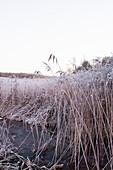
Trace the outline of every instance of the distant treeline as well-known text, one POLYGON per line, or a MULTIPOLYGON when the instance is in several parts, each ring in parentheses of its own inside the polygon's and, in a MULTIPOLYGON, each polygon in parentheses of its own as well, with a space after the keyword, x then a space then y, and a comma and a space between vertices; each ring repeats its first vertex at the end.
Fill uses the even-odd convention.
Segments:
POLYGON ((23 73, 8 73, 0 72, 0 77, 4 77, 17 78, 15 77, 20 78, 43 78, 46 76, 42 75, 35 74, 23 73))

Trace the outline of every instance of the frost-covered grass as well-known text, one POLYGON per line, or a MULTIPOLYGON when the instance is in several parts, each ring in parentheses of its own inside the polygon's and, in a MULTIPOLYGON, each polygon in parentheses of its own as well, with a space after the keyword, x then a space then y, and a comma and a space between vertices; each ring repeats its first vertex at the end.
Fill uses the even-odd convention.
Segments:
POLYGON ((81 71, 74 75, 63 76, 54 78, 34 79, 28 79, 0 78, 0 116, 3 117, 15 120, 22 120, 29 123, 29 124, 40 125, 44 131, 51 131, 53 136, 56 140, 54 163, 53 167, 58 164, 66 152, 70 152, 70 162, 75 162, 75 169, 79 169, 79 167, 83 159, 84 159, 87 169, 90 169, 90 158, 93 157, 93 163, 92 168, 96 168, 98 170, 101 166, 103 170, 107 167, 112 169, 113 157, 113 72, 112 67, 108 66, 103 66, 87 71, 81 71))

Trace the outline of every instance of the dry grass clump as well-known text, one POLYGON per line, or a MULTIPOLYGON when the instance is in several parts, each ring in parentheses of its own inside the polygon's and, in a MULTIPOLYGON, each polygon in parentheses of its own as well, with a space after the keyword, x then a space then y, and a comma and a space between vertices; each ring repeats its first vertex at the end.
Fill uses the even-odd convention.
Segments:
MULTIPOLYGON (((0 112, 2 117, 9 117, 10 119, 23 120, 33 125, 40 125, 45 132, 50 131, 52 135, 49 140, 55 139, 55 145, 54 152, 51 169, 55 167, 60 162, 67 160, 66 159, 70 162, 75 164, 75 169, 80 169, 83 161, 87 169, 112 169, 113 163, 113 80, 112 73, 108 71, 107 67, 102 67, 95 71, 78 72, 76 75, 65 76, 54 78, 39 80, 25 80, 27 79, 20 80, 16 79, 14 80, 10 79, 6 80, 6 79, 1 80, 0 94, 1 98, 0 103, 0 112)), ((45 149, 43 146, 42 151, 45 149)))
POLYGON ((60 151, 62 151, 66 139, 68 139, 71 152, 72 156, 71 158, 75 163, 75 169, 78 169, 83 158, 88 170, 90 166, 90 160, 93 156, 92 168, 96 167, 98 169, 108 163, 112 170, 113 148, 113 94, 112 81, 105 80, 99 81, 91 79, 90 82, 83 84, 78 84, 74 82, 64 80, 63 88, 61 87, 59 98, 59 102, 57 104, 57 111, 53 113, 54 121, 57 114, 56 121, 57 132, 56 151, 56 155, 60 146, 62 146, 60 151))

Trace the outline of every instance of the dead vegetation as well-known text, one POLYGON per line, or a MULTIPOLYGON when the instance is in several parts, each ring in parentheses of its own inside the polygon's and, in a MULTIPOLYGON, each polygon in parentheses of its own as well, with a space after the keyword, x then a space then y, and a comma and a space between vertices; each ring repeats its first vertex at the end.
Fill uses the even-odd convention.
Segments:
MULTIPOLYGON (((28 157, 26 167, 33 169, 33 165, 37 169, 48 169, 63 168, 66 162, 74 164, 74 169, 81 170, 84 163, 85 168, 89 170, 92 169, 103 170, 108 169, 112 169, 113 163, 113 78, 112 71, 108 71, 108 67, 102 66, 100 69, 100 67, 95 71, 89 70, 84 72, 82 71, 74 75, 66 76, 64 75, 60 77, 55 78, 35 79, 31 80, 25 79, 21 80, 17 79, 0 79, 0 117, 4 118, 8 118, 14 120, 22 121, 28 123, 33 127, 37 128, 37 125, 42 128, 42 135, 41 139, 43 142, 38 149, 36 153, 43 153, 47 151, 50 146, 52 140, 54 141, 53 152, 53 157, 51 161, 46 163, 44 161, 40 164, 40 154, 35 156, 34 163, 28 157), (45 134, 50 133, 50 137, 46 143, 45 141, 45 134)), ((0 167, 4 166, 7 170, 9 166, 16 166, 13 164, 9 164, 10 160, 8 156, 9 150, 11 154, 20 160, 24 162, 22 157, 17 155, 17 153, 11 149, 13 145, 9 145, 7 137, 7 134, 4 133, 5 129, 3 125, 0 130, 1 139, 5 142, 5 147, 1 143, 0 150, 0 155, 4 155, 7 160, 7 169, 6 166, 6 162, 4 165, 4 159, 0 163, 0 167)))

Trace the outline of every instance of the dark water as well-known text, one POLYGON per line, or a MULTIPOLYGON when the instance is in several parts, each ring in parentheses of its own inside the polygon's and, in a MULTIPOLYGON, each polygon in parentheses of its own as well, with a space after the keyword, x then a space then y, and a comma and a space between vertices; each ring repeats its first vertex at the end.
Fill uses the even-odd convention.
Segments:
MULTIPOLYGON (((5 120, 1 119, 0 122, 0 126, 3 126, 4 123, 4 128, 7 128, 9 132, 9 138, 16 148, 17 147, 20 153, 25 159, 26 159, 28 156, 30 160, 35 160, 36 162, 36 156, 40 155, 40 160, 42 160, 37 163, 41 165, 39 166, 47 165, 51 162, 54 155, 56 140, 54 139, 53 138, 46 149, 39 153, 37 150, 40 142, 40 147, 43 146, 44 142, 46 143, 50 138, 50 133, 48 132, 43 132, 45 137, 44 139, 42 136, 42 131, 41 127, 37 126, 37 132, 35 126, 31 127, 29 124, 25 124, 21 121, 14 121, 16 120, 11 121, 7 119, 5 120)), ((68 160, 60 162, 64 164, 65 165, 61 168, 56 168, 59 170, 74 170, 75 168, 74 164, 69 164, 68 157, 69 159, 69 155, 67 153, 64 160, 68 160)), ((90 168, 90 170, 96 170, 95 165, 95 161, 93 155, 91 158, 91 155, 88 159, 88 164, 90 168)), ((87 170, 87 168, 84 159, 82 159, 80 163, 79 169, 82 170, 87 170)), ((104 167, 101 163, 100 165, 100 170, 104 167)), ((107 166, 105 170, 109 170, 111 168, 107 166)), ((104 160, 104 164, 106 164, 108 160, 104 160)))

